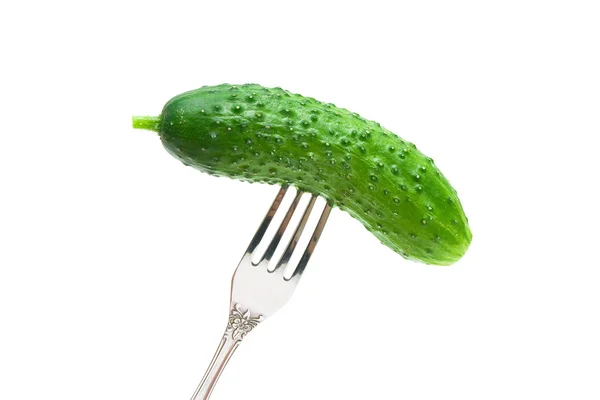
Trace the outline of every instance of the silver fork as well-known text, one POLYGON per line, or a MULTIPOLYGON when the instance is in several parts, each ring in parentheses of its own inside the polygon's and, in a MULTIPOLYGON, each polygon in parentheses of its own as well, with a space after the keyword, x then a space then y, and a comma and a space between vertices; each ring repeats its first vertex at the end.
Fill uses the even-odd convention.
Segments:
POLYGON ((284 274, 315 204, 317 196, 313 194, 288 244, 272 272, 266 269, 282 238, 304 192, 298 191, 267 249, 257 262, 253 262, 256 251, 284 197, 288 187, 282 187, 248 247, 233 276, 231 289, 230 312, 227 327, 211 362, 200 384, 190 400, 205 400, 209 398, 224 368, 244 337, 260 323, 277 311, 287 303, 294 291, 314 250, 331 210, 330 204, 326 204, 307 246, 291 276, 284 274))

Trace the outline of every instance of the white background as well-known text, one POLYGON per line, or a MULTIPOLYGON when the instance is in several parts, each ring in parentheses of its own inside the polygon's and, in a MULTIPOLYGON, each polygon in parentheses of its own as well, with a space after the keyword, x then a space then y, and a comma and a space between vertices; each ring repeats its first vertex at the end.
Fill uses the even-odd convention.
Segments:
POLYGON ((593 399, 600 398, 599 260, 598 137, 600 130, 600 15, 597 1, 505 1, 331 2, 137 1, 72 2, 59 1, 6 2, 0 8, 1 73, 0 212, 0 399, 121 400, 188 399, 201 378, 225 326, 231 274, 277 189, 211 177, 183 166, 164 151, 156 134, 131 129, 131 115, 158 114, 166 101, 178 93, 208 84, 253 82, 283 88, 344 107, 383 124, 430 155, 459 192, 475 238, 464 260, 448 268, 409 263, 381 244, 356 221, 336 208, 296 294, 286 307, 246 339, 220 380, 213 399, 593 399))

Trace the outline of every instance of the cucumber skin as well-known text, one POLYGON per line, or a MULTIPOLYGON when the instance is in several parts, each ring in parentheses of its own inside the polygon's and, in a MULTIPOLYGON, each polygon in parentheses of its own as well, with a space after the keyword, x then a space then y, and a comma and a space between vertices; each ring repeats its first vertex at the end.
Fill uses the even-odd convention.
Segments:
POLYGON ((302 190, 320 195, 358 220, 384 244, 408 259, 436 265, 449 265, 460 259, 468 248, 472 237, 468 222, 456 192, 434 164, 433 160, 419 152, 415 145, 404 140, 377 124, 347 110, 277 88, 266 88, 256 84, 234 85, 225 84, 216 86, 207 86, 176 96, 165 105, 157 126, 163 144, 167 151, 187 165, 216 176, 224 176, 251 182, 285 185, 293 184, 302 190))

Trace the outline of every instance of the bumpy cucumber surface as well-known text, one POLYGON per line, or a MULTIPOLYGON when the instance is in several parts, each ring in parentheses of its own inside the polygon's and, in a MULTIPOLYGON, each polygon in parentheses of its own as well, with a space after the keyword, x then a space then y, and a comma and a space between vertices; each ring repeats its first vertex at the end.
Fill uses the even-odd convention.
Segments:
POLYGON ((356 218, 383 243, 406 258, 436 265, 449 265, 461 258, 470 244, 471 234, 465 214, 455 191, 430 158, 426 157, 412 144, 400 138, 380 125, 347 110, 277 88, 266 88, 256 84, 224 85, 205 87, 176 96, 165 105, 160 117, 134 117, 134 127, 158 131, 165 148, 183 163, 213 175, 272 184, 292 184, 306 191, 318 194, 356 218))

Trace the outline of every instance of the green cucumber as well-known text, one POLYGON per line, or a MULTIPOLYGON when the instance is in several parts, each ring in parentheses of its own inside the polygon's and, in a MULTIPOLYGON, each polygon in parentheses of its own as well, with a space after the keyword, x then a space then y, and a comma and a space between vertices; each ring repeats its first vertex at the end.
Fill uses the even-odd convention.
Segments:
POLYGON ((165 105, 160 117, 133 117, 133 127, 158 131, 165 149, 185 164, 210 174, 248 181, 282 185, 293 185, 303 190, 320 195, 358 220, 383 243, 406 258, 430 264, 447 265, 454 263, 464 255, 471 241, 469 225, 456 192, 434 164, 433 160, 425 156, 412 144, 400 138, 377 123, 367 120, 352 112, 277 88, 266 88, 256 84, 234 85, 224 84, 204 87, 176 96, 165 105))

